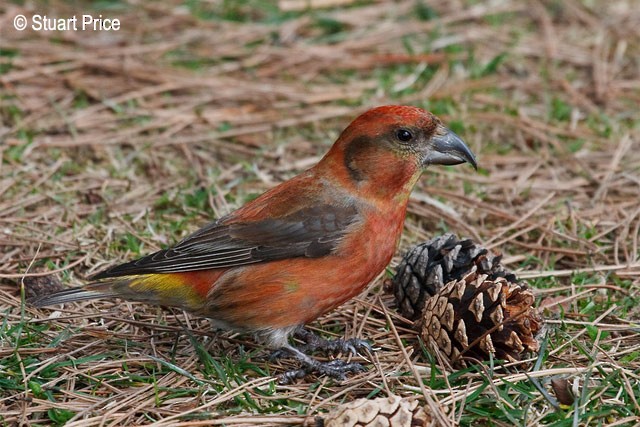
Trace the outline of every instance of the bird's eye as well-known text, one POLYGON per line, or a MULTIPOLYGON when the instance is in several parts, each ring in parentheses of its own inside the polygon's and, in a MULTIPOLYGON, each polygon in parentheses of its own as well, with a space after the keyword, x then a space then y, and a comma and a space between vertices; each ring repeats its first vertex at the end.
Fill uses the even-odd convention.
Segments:
POLYGON ((403 142, 407 142, 414 138, 411 132, 405 129, 399 129, 396 133, 397 138, 401 141, 403 142))

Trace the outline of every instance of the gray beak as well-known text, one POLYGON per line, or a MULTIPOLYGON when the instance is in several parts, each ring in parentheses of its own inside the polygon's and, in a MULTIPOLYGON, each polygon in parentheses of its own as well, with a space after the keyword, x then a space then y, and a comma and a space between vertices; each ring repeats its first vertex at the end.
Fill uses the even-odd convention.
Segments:
POLYGON ((431 164, 448 165, 455 165, 468 162, 477 170, 477 163, 474 155, 460 137, 451 130, 444 128, 443 131, 431 138, 431 151, 424 160, 423 165, 427 166, 431 164))

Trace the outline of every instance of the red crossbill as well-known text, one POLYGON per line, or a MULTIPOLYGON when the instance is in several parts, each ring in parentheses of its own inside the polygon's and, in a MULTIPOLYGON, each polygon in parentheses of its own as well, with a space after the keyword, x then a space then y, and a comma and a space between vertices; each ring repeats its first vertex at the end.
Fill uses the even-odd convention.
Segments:
MULTIPOLYGON (((211 319, 218 327, 257 333, 273 348, 283 348, 301 360, 306 372, 311 370, 341 378, 345 371, 356 371, 359 365, 333 362, 323 363, 309 357, 288 343, 291 333, 360 293, 389 263, 396 249, 402 230, 411 191, 424 169, 431 164, 452 165, 467 162, 476 167, 474 155, 459 137, 445 127, 437 117, 422 109, 409 106, 383 106, 368 111, 358 117, 345 129, 325 156, 313 167, 275 187, 233 212, 205 226, 172 247, 106 270, 92 278, 94 282, 86 286, 39 297, 30 302, 37 307, 96 298, 113 297, 179 308, 211 319)), ((351 348, 363 342, 343 343, 342 348, 351 348)))

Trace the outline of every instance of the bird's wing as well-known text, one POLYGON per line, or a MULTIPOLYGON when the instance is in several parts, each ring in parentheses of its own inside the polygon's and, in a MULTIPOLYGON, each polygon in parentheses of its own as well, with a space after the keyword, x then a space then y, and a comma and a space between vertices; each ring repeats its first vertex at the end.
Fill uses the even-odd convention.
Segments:
POLYGON ((133 261, 113 267, 97 274, 93 279, 101 279, 129 275, 156 273, 173 273, 233 267, 294 257, 304 257, 315 258, 329 254, 334 250, 350 225, 357 221, 358 213, 356 207, 338 207, 326 204, 309 207, 295 211, 283 217, 247 222, 237 222, 224 218, 208 225, 186 238, 172 248, 163 250, 133 261))

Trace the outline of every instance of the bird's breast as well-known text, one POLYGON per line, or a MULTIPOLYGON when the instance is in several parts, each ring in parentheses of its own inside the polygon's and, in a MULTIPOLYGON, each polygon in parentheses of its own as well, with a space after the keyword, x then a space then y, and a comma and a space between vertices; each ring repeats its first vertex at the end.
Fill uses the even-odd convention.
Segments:
POLYGON ((387 266, 394 254, 402 231, 406 212, 406 208, 402 207, 395 210, 363 214, 363 221, 359 232, 349 234, 344 240, 338 251, 339 255, 345 260, 345 264, 352 268, 362 266, 356 269, 362 277, 360 280, 366 281, 365 285, 387 266))

